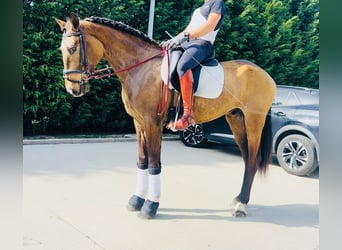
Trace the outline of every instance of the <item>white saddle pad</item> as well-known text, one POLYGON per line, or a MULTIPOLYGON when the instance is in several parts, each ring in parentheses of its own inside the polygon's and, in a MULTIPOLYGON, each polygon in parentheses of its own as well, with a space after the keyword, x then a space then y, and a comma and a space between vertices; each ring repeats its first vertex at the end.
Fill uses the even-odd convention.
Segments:
MULTIPOLYGON (((198 86, 197 91, 193 94, 196 96, 213 99, 218 97, 221 93, 223 88, 224 82, 224 72, 222 67, 220 63, 216 66, 202 66, 200 73, 198 86)), ((168 66, 167 57, 165 56, 162 63, 161 68, 161 74, 163 82, 167 85, 168 77, 168 66)), ((172 84, 169 84, 170 88, 173 88, 172 84)))

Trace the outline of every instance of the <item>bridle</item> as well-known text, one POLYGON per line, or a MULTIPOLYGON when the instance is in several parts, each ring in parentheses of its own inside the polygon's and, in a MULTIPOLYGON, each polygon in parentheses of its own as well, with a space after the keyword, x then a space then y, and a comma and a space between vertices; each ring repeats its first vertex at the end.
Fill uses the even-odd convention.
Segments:
POLYGON ((100 69, 90 72, 88 60, 87 55, 87 49, 86 44, 82 30, 79 28, 77 32, 66 33, 66 30, 64 30, 63 37, 79 36, 80 42, 80 58, 79 69, 73 70, 69 70, 63 69, 63 78, 73 83, 81 84, 80 85, 82 93, 85 87, 86 81, 90 79, 98 79, 106 77, 110 77, 126 71, 128 71, 149 61, 153 59, 164 55, 165 51, 164 50, 155 55, 152 56, 137 63, 127 67, 121 69, 114 72, 109 72, 112 68, 107 66, 106 68, 100 69), (69 74, 81 74, 81 80, 76 80, 69 78, 69 74), (109 73, 100 73, 105 71, 109 73))
MULTIPOLYGON (((148 58, 138 62, 130 66, 121 69, 114 72, 109 72, 112 68, 107 66, 106 68, 96 70, 91 72, 89 69, 89 65, 87 55, 87 49, 86 44, 82 30, 79 27, 76 32, 66 33, 66 30, 64 28, 63 36, 66 37, 79 36, 80 42, 80 56, 79 69, 69 70, 63 69, 63 78, 69 81, 80 85, 80 92, 84 94, 87 80, 92 79, 98 79, 106 77, 110 77, 126 71, 128 71, 145 63, 156 58, 163 56, 168 53, 164 48, 158 53, 148 58), (76 80, 69 78, 69 74, 81 74, 81 80, 76 80), (106 71, 109 73, 102 73, 106 71)), ((168 100, 168 96, 167 92, 169 88, 169 79, 165 89, 163 81, 162 84, 161 93, 158 108, 158 115, 161 115, 166 107, 168 100)))
POLYGON ((91 73, 89 70, 89 67, 87 55, 87 49, 86 44, 82 30, 80 29, 79 28, 77 32, 66 33, 66 32, 65 28, 63 34, 64 37, 79 36, 80 44, 80 58, 79 69, 71 70, 69 70, 63 69, 63 78, 73 83, 76 83, 80 85, 80 91, 83 93, 85 89, 85 85, 87 80, 88 80, 91 73), (69 78, 70 73, 71 74, 81 74, 81 80, 76 80, 69 78))

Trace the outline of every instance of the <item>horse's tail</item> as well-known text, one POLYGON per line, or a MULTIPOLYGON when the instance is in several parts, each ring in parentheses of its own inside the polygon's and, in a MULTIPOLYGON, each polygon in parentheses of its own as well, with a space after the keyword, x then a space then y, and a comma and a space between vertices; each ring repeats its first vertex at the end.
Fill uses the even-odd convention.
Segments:
POLYGON ((259 148, 260 156, 260 161, 258 167, 258 171, 262 173, 266 173, 269 165, 271 163, 272 157, 272 132, 271 113, 269 109, 266 119, 265 124, 263 128, 261 140, 259 148))

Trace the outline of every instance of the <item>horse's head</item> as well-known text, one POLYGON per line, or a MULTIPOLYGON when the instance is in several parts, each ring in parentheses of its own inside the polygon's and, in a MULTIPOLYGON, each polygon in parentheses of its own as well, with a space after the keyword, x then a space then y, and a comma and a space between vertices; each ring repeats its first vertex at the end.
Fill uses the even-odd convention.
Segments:
POLYGON ((80 97, 89 91, 88 78, 104 54, 101 50, 102 46, 98 41, 89 35, 85 36, 83 29, 81 27, 79 19, 77 15, 72 12, 66 22, 56 18, 54 19, 60 27, 63 33, 60 49, 62 53, 63 62, 64 68, 63 73, 63 77, 65 81, 65 87, 68 93, 69 93, 75 97, 80 97))

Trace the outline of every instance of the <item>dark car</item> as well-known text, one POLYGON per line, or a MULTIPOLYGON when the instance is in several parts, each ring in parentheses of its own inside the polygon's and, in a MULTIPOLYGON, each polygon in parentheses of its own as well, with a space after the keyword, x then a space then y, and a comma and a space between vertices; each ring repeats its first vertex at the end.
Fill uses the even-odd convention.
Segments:
MULTIPOLYGON (((288 173, 300 176, 310 175, 319 166, 319 90, 310 88, 287 86, 279 85, 277 88, 277 93, 271 109, 273 145, 273 153, 276 157, 279 164, 288 173)), ((190 126, 179 134, 182 141, 186 146, 197 147, 203 147, 208 140, 223 143, 235 143, 231 130, 224 116, 210 122, 201 124, 195 124, 190 126)))

